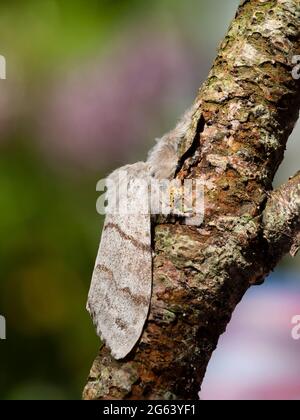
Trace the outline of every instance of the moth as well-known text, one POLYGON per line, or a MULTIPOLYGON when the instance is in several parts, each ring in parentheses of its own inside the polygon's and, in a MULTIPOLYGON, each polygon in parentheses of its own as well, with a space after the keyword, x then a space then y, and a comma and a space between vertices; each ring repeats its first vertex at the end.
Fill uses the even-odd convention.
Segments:
MULTIPOLYGON (((177 169, 182 163, 197 139, 200 118, 199 114, 200 106, 199 102, 195 102, 193 106, 187 111, 174 129, 157 141, 154 147, 149 153, 146 162, 138 162, 132 165, 125 166, 113 172, 108 178, 108 182, 117 183, 120 191, 127 188, 126 196, 130 204, 130 211, 118 213, 108 211, 106 215, 103 230, 88 297, 87 308, 91 316, 98 335, 110 350, 113 357, 118 360, 123 359, 131 352, 141 336, 149 311, 152 289, 152 265, 151 228, 154 221, 145 191, 135 183, 135 179, 143 179, 147 182, 152 179, 162 180, 166 179, 171 180, 175 177, 177 169)), ((119 194, 119 200, 122 200, 122 194, 119 194)))

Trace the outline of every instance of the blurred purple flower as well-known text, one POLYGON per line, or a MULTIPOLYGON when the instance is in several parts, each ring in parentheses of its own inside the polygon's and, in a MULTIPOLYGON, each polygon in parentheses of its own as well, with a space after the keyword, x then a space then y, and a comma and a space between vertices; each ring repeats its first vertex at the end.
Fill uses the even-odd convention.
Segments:
POLYGON ((276 282, 270 280, 263 286, 251 289, 246 295, 236 310, 226 333, 222 337, 209 365, 200 396, 203 400, 217 399, 228 400, 251 399, 257 400, 262 399, 285 399, 289 400, 300 399, 300 341, 293 340, 291 335, 292 327, 291 321, 294 315, 300 314, 300 298, 299 275, 297 281, 286 281, 290 278, 288 272, 278 273, 272 276, 281 278, 276 282))
POLYGON ((166 125, 164 118, 186 106, 185 100, 192 91, 193 82, 199 75, 199 65, 195 66, 192 50, 186 47, 172 34, 152 32, 148 33, 135 31, 134 36, 128 35, 119 46, 110 51, 110 55, 94 62, 81 64, 62 79, 56 82, 47 98, 43 113, 38 115, 41 131, 39 136, 43 141, 43 145, 53 155, 85 165, 94 167, 126 162, 128 158, 136 157, 138 151, 144 151, 154 140, 154 136, 162 135, 166 125))

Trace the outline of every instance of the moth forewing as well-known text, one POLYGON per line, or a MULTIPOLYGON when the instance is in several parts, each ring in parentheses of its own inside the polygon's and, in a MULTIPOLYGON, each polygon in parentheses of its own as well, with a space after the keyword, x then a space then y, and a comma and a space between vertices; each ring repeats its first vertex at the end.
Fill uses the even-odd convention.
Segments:
POLYGON ((126 196, 120 197, 119 201, 125 208, 120 209, 119 214, 107 214, 105 221, 89 294, 87 307, 93 319, 98 334, 111 350, 113 356, 117 359, 125 358, 140 338, 148 314, 151 296, 152 284, 151 218, 149 211, 149 201, 145 179, 148 173, 146 164, 138 163, 126 167, 128 180, 122 174, 119 186, 123 194, 125 190, 124 181, 127 185, 126 196))

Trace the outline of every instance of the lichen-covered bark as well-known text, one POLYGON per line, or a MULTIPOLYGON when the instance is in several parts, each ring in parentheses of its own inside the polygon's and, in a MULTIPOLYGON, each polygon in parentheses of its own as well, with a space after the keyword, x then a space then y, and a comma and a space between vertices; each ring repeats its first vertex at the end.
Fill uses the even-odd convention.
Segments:
MULTIPOLYGON (((300 101, 300 83, 292 78, 292 57, 300 54, 300 0, 249 0, 242 3, 226 37, 220 47, 218 55, 207 80, 199 92, 199 113, 204 123, 197 139, 197 150, 187 158, 177 176, 181 178, 201 178, 205 186, 205 220, 200 228, 186 226, 179 223, 156 225, 155 230, 155 245, 153 294, 150 314, 142 337, 136 348, 125 361, 114 361, 106 347, 102 348, 93 366, 84 393, 84 399, 196 399, 211 355, 227 325, 237 304, 251 285, 260 284, 290 246, 284 246, 281 252, 274 251, 282 243, 282 235, 286 235, 284 206, 274 209, 274 196, 267 205, 276 171, 283 157, 287 140, 298 117, 300 101), (282 215, 278 224, 279 234, 271 232, 272 218, 282 215)), ((281 194, 288 202, 291 196, 283 191, 281 194)), ((296 221, 295 215, 285 219, 296 221)))
POLYGON ((286 253, 290 252, 292 256, 295 256, 300 247, 300 172, 299 172, 285 184, 271 194, 266 207, 263 218, 264 230, 264 236, 268 242, 268 254, 274 263, 275 266, 279 258, 286 253))

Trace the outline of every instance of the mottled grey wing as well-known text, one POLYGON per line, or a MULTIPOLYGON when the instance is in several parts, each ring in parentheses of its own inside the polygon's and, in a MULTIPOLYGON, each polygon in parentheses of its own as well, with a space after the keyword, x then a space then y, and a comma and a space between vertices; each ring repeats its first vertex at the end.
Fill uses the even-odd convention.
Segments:
MULTIPOLYGON (((143 214, 136 211, 135 214, 110 214, 106 216, 104 227, 89 294, 87 307, 93 319, 98 334, 110 349, 115 359, 121 359, 127 356, 140 338, 148 314, 151 296, 152 286, 151 223, 149 214, 143 214)), ((138 208, 141 204, 141 195, 129 192, 132 208, 138 208)))

